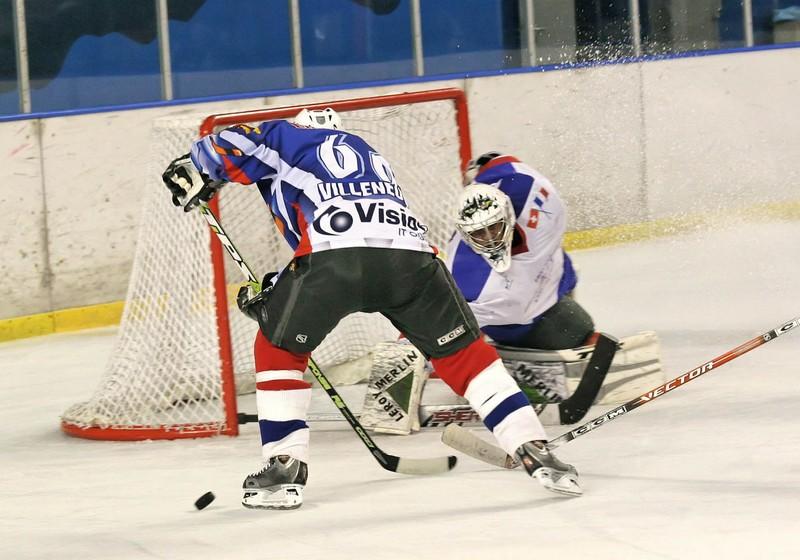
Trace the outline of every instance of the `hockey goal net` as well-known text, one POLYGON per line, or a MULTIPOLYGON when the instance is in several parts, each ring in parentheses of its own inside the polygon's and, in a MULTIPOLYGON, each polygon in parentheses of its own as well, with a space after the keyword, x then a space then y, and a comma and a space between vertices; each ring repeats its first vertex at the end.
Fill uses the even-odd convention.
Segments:
MULTIPOLYGON (((390 161, 410 206, 430 228, 429 240, 442 248, 451 233, 456 196, 461 187, 461 171, 471 156, 465 95, 457 88, 309 104, 211 116, 204 119, 160 119, 153 125, 153 150, 135 257, 124 310, 115 347, 96 392, 88 401, 71 406, 62 416, 62 430, 71 435, 93 439, 128 440, 185 438, 238 433, 237 395, 254 391, 253 342, 258 326, 239 312, 234 298, 244 278, 198 212, 187 214, 173 206, 159 176, 171 159, 187 151, 195 138, 234 124, 256 124, 267 120, 291 118, 302 108, 332 107, 340 113, 346 129, 363 137, 390 161)), ((256 187, 230 184, 211 203, 230 238, 257 276, 282 269, 291 257, 291 251, 278 232, 256 187)), ((397 331, 379 314, 355 314, 344 319, 312 355, 334 381, 339 377, 359 378, 351 370, 369 362, 370 350, 381 342, 397 339, 397 331)))

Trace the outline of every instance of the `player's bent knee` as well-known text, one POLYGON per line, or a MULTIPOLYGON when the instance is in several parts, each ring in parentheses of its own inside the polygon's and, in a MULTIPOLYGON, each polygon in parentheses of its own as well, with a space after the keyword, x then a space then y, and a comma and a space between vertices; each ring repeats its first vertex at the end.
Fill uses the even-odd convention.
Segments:
POLYGON ((472 379, 500 358, 495 349, 479 337, 464 348, 450 355, 440 358, 431 358, 432 364, 440 378, 446 383, 459 395, 463 396, 472 379))
POLYGON ((594 331, 594 324, 592 318, 581 305, 569 296, 565 296, 544 313, 530 331, 516 344, 510 345, 536 349, 550 350, 574 348, 583 344, 594 331))

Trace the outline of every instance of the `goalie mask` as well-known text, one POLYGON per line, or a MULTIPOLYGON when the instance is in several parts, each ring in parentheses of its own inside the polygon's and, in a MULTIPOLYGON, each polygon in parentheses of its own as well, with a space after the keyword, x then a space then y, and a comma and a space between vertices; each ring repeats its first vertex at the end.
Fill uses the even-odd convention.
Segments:
POLYGON ((509 269, 511 262, 511 245, 516 220, 512 204, 508 196, 496 187, 478 183, 474 183, 465 187, 459 198, 456 228, 472 249, 486 258, 495 271, 502 273, 509 269))
POLYGON ((314 110, 304 109, 298 113, 294 120, 294 123, 306 127, 326 129, 340 130, 342 126, 341 118, 337 112, 331 108, 326 108, 321 110, 314 110))

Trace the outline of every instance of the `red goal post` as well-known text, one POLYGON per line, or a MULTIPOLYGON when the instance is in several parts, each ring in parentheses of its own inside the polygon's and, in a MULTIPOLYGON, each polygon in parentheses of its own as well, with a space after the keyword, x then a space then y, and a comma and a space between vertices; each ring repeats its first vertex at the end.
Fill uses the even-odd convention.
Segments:
MULTIPOLYGON (((116 348, 97 391, 89 401, 71 406, 62 417, 62 430, 71 435, 91 439, 118 440, 171 439, 238 434, 237 395, 253 390, 252 339, 256 326, 235 309, 235 288, 242 283, 237 266, 226 266, 227 257, 217 237, 210 234, 201 216, 185 216, 172 207, 162 185, 148 183, 148 194, 141 220, 139 241, 116 348)), ((467 102, 462 90, 451 88, 295 105, 210 116, 201 121, 200 137, 230 126, 294 117, 302 109, 332 108, 341 114, 344 128, 360 135, 383 154, 393 166, 411 207, 429 226, 431 243, 442 246, 452 231, 452 210, 461 175, 471 156, 467 102)), ((281 268, 292 254, 267 219, 268 212, 255 189, 229 184, 211 204, 234 243, 257 274, 281 268)), ((358 314, 344 319, 313 355, 322 367, 344 366, 367 355, 375 344, 397 336, 386 319, 358 314)), ((167 120, 156 124, 152 176, 157 179, 168 160, 188 150, 190 141, 198 136, 184 120, 167 120)))

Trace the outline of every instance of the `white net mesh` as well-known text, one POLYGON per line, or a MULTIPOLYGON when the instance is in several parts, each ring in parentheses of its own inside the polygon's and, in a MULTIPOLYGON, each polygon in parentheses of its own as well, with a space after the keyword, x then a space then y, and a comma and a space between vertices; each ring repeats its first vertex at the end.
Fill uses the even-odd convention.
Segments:
MULTIPOLYGON (((140 224, 140 233, 125 307, 116 346, 98 390, 88 402, 71 406, 62 417, 63 424, 81 429, 124 430, 161 429, 167 434, 221 431, 225 425, 225 409, 222 397, 221 364, 209 227, 198 213, 187 214, 172 205, 159 177, 170 160, 187 150, 198 134, 200 119, 158 120, 154 127, 152 167, 140 224)), ((460 139, 453 100, 442 100, 340 112, 346 129, 364 138, 391 162, 410 206, 430 228, 429 240, 436 246, 444 246, 451 232, 456 195, 461 188, 460 139)), ((291 259, 291 251, 277 231, 256 187, 230 184, 219 192, 219 218, 226 232, 257 276, 281 269, 291 259)), ((344 319, 313 354, 322 368, 338 365, 339 372, 367 354, 378 342, 397 339, 397 331, 381 315, 355 314, 344 319)), ((258 326, 237 310, 234 297, 243 281, 240 271, 225 254, 228 311, 237 393, 254 390, 252 346, 258 326)))

